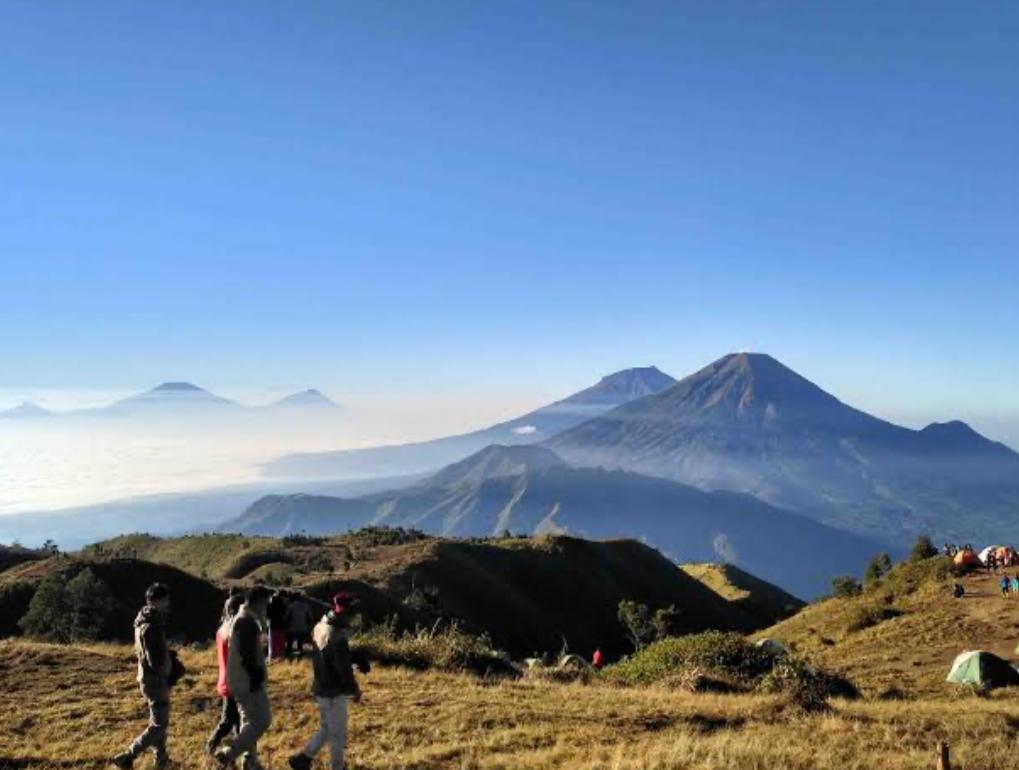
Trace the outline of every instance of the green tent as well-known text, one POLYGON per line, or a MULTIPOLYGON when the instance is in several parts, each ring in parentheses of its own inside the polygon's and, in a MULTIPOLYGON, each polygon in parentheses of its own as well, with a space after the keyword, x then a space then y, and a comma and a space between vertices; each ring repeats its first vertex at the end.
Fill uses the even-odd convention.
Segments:
POLYGON ((991 653, 984 651, 967 651, 957 656, 945 681, 960 684, 969 684, 984 689, 989 689, 1019 684, 1019 672, 1007 661, 991 653))

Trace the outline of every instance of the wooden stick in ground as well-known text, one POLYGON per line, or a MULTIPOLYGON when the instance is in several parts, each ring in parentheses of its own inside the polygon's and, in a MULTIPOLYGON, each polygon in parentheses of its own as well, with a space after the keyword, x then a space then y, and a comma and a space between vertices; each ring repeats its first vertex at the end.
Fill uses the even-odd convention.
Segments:
POLYGON ((942 741, 937 744, 936 752, 937 760, 937 770, 951 770, 950 753, 950 745, 946 742, 942 741))

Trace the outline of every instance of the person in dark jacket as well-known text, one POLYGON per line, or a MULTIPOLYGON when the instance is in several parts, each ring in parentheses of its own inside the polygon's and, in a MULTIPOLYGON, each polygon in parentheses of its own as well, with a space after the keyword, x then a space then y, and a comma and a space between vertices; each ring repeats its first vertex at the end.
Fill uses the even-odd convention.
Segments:
POLYGON ((229 653, 229 641, 232 629, 232 623, 244 602, 243 595, 234 594, 227 599, 215 637, 218 667, 217 694, 221 697, 222 705, 220 720, 206 744, 206 750, 209 755, 213 755, 223 739, 232 733, 238 734, 240 725, 240 716, 236 701, 231 694, 227 681, 229 653))
POLYGON ((269 643, 269 661, 273 662, 283 659, 286 653, 287 643, 287 621, 288 599, 284 591, 276 590, 269 601, 267 612, 269 643))
POLYGON ((170 712, 170 677, 172 666, 171 654, 166 639, 166 625, 170 610, 170 594, 167 586, 157 583, 150 586, 146 592, 146 602, 134 622, 135 648, 138 664, 137 680, 149 711, 149 722, 146 728, 131 745, 129 749, 113 758, 111 763, 123 770, 130 770, 139 756, 148 748, 154 750, 157 768, 167 768, 170 763, 167 750, 167 734, 170 712))
POLYGON ((331 770, 343 770, 348 730, 349 701, 360 702, 361 692, 353 671, 354 663, 364 674, 370 670, 367 660, 361 656, 352 656, 348 635, 348 617, 356 602, 356 598, 346 592, 334 596, 332 610, 315 626, 312 637, 312 648, 314 675, 312 692, 316 699, 320 717, 319 731, 311 738, 303 751, 289 758, 289 765, 294 770, 310 770, 314 758, 327 743, 331 749, 331 770))
POLYGON ((257 758, 257 742, 272 724, 271 706, 266 689, 267 672, 265 650, 262 640, 268 601, 271 592, 263 586, 257 586, 247 593, 245 602, 232 622, 228 648, 226 684, 237 704, 240 717, 240 731, 229 747, 217 749, 213 757, 223 767, 231 766, 239 757, 244 756, 244 770, 258 770, 262 767, 257 758))

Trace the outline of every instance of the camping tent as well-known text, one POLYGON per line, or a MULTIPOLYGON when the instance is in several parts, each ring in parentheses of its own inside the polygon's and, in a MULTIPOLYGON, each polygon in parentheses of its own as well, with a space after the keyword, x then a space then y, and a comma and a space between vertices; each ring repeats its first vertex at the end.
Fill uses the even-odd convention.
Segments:
POLYGON ((976 553, 970 549, 963 549, 957 553, 954 559, 955 565, 963 567, 974 568, 980 567, 982 563, 976 553))
POLYGON ((988 562, 990 554, 998 552, 1004 546, 996 545, 992 545, 985 548, 979 552, 978 557, 981 562, 986 565, 988 562))
POLYGON ((784 656, 790 654, 790 649, 786 644, 779 640, 771 638, 762 638, 757 642, 755 646, 776 657, 784 656))
POLYGON ((956 657, 945 681, 960 684, 970 684, 983 689, 989 689, 1011 685, 1019 684, 1019 672, 1007 661, 986 651, 966 651, 956 657))

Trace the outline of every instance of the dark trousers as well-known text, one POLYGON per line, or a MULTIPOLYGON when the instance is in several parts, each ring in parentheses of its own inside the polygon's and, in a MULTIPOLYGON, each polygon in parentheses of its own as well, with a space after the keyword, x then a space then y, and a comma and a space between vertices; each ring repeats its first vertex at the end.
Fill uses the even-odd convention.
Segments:
POLYGON ((224 697, 222 700, 222 707, 220 720, 210 737, 208 742, 211 747, 218 747, 222 740, 232 733, 235 734, 239 731, 240 721, 240 716, 236 701, 233 697, 224 697))

